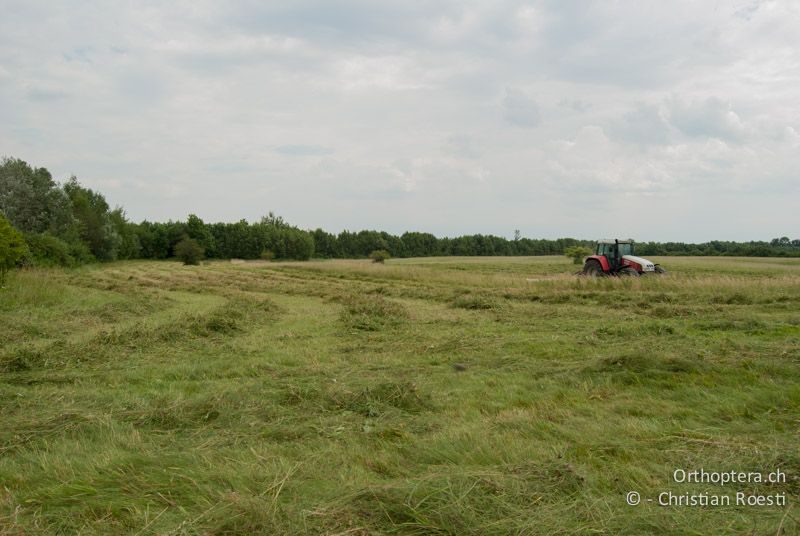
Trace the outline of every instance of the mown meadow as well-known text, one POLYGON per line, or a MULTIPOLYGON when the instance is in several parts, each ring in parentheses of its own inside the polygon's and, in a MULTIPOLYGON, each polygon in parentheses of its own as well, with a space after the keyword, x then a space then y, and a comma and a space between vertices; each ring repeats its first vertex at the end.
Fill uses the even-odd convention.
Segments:
POLYGON ((63 270, 30 270, 13 273, 0 295, 0 534, 597 534, 799 534, 800 524, 800 259, 714 258, 659 258, 670 273, 665 277, 589 279, 574 276, 570 260, 554 257, 473 258, 405 258, 387 261, 213 262, 191 267, 168 261, 128 261, 63 270), (625 504, 630 490, 654 500, 661 491, 785 494, 789 506, 668 507, 651 503, 625 504), (784 471, 786 483, 727 486, 673 483, 673 470, 784 471))

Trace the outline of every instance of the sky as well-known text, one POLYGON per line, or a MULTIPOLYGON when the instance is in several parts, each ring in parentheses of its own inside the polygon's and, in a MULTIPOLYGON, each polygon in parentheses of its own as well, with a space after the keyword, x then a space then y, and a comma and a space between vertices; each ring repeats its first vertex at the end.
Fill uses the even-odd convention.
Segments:
POLYGON ((478 233, 539 238, 629 237, 658 241, 755 240, 800 234, 800 2, 644 1, 463 2, 298 0, 282 2, 239 0, 219 2, 0 1, 0 154, 47 168, 59 182, 74 174, 85 185, 102 192, 112 206, 121 205, 132 221, 182 219, 192 212, 207 221, 257 220, 271 210, 302 228, 431 232, 442 237, 478 233))

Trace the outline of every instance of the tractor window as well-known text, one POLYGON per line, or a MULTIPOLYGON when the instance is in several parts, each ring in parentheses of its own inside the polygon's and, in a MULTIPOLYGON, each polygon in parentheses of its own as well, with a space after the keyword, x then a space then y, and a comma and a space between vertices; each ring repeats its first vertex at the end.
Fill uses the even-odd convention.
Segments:
POLYGON ((633 243, 628 243, 624 244, 620 243, 619 246, 620 255, 634 255, 633 247, 633 243))

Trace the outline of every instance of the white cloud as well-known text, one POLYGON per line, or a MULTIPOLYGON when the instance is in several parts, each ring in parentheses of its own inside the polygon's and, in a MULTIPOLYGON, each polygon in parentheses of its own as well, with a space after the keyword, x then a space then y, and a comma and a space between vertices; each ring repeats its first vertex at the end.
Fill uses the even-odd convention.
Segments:
POLYGON ((686 135, 694 137, 715 137, 730 140, 742 140, 747 134, 747 128, 737 113, 729 105, 714 97, 710 97, 701 101, 682 102, 676 98, 669 101, 669 116, 672 123, 686 135))
POLYGON ((669 173, 663 168, 663 164, 649 155, 634 155, 624 146, 610 140, 602 129, 596 126, 587 126, 580 129, 575 138, 552 144, 547 164, 554 187, 570 191, 584 192, 633 193, 653 193, 673 187, 674 181, 669 173))
POLYGON ((524 127, 536 127, 541 121, 539 107, 535 100, 518 89, 510 88, 506 88, 505 95, 503 99, 504 117, 509 124, 524 127))
POLYGON ((256 36, 235 35, 225 38, 221 38, 206 40, 201 40, 197 36, 193 36, 188 39, 169 39, 165 41, 154 43, 152 48, 157 52, 176 53, 182 54, 223 55, 229 55, 259 53, 289 53, 300 50, 304 44, 302 40, 289 37, 264 35, 256 36))
POLYGON ((344 58, 335 62, 335 71, 338 84, 344 90, 365 90, 374 89, 394 91, 415 90, 431 88, 427 72, 417 68, 417 64, 412 59, 401 56, 380 56, 374 57, 362 55, 357 55, 344 58))

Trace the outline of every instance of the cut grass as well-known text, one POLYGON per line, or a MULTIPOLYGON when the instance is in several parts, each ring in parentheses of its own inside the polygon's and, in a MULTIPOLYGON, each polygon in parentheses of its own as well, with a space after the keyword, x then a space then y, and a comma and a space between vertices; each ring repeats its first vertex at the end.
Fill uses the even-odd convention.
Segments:
POLYGON ((341 299, 344 307, 341 315, 341 319, 345 326, 356 330, 377 331, 386 328, 396 327, 405 321, 408 317, 408 313, 402 305, 384 298, 376 294, 366 296, 356 295, 345 296, 341 299))
POLYGON ((662 258, 670 277, 593 280, 573 277, 568 258, 394 258, 382 266, 363 261, 324 261, 305 263, 211 263, 195 268, 168 262, 124 262, 69 271, 18 272, 0 294, 0 399, 4 418, 0 436, 0 534, 100 533, 109 534, 741 534, 796 534, 800 515, 792 508, 731 506, 715 508, 628 506, 624 497, 631 489, 656 500, 659 493, 785 493, 791 507, 800 495, 800 331, 800 261, 783 259, 662 258), (672 471, 679 469, 785 471, 786 483, 726 487, 672 482, 672 471))

